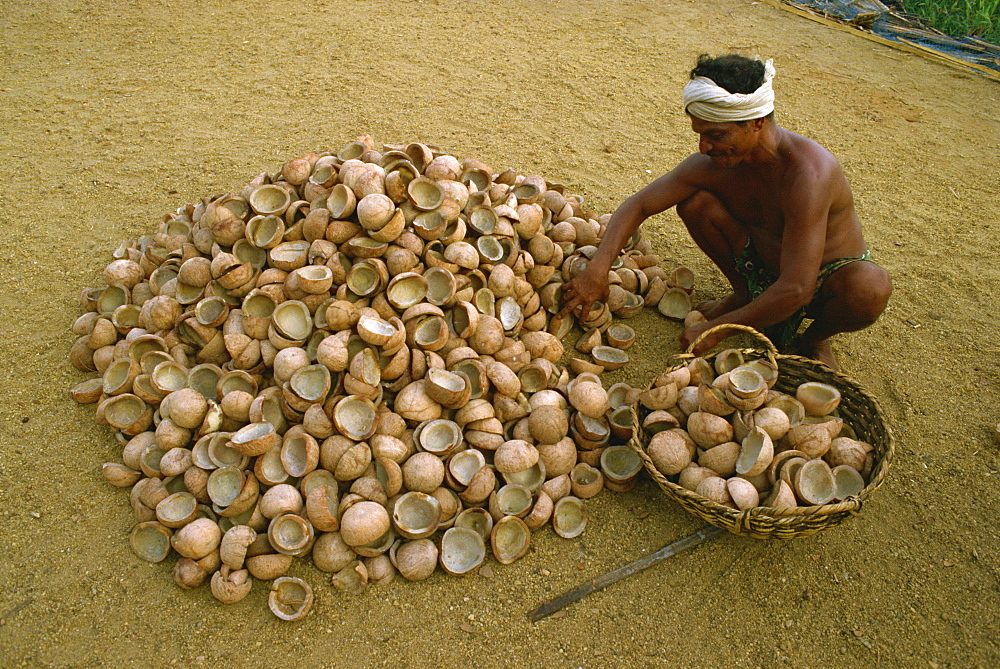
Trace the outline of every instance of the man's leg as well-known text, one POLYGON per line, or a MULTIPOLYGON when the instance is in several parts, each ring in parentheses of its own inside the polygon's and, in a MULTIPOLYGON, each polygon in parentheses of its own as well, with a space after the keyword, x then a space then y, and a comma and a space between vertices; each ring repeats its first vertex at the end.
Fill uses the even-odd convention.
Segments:
POLYGON ((716 196, 707 191, 699 190, 694 195, 678 204, 676 210, 693 240, 721 271, 732 286, 734 292, 723 299, 700 303, 697 307, 709 320, 746 304, 751 300, 746 281, 737 270, 736 259, 741 255, 748 240, 748 234, 745 228, 728 210, 716 196))
POLYGON ((868 327, 874 323, 884 310, 892 290, 891 280, 886 270, 869 261, 855 261, 847 264, 836 270, 825 280, 815 301, 810 310, 810 315, 815 320, 800 337, 800 348, 803 355, 826 363, 836 370, 840 369, 832 350, 829 339, 835 334, 860 330, 868 327))

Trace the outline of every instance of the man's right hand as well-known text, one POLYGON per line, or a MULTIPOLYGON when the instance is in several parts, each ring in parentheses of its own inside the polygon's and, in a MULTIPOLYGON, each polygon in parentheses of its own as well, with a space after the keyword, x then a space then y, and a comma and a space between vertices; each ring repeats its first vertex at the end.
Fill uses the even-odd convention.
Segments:
POLYGON ((590 263, 586 268, 562 286, 560 299, 563 306, 559 312, 557 317, 563 317, 579 307, 578 320, 585 320, 594 302, 600 300, 604 300, 608 297, 609 287, 607 272, 600 272, 590 263))

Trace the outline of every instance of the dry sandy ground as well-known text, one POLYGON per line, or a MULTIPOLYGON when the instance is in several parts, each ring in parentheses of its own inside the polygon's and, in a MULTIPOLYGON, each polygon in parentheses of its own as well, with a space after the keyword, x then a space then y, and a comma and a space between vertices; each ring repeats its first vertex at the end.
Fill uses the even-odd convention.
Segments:
MULTIPOLYGON (((1000 665, 997 448, 991 433, 1000 418, 997 301, 1000 290, 1000 85, 745 0, 523 1, 274 1, 43 0, 2 3, 0 54, 0 230, 0 358, 6 377, 0 399, 0 666, 292 666, 666 666, 995 666, 1000 665), (895 292, 887 313, 871 330, 838 339, 835 347, 847 371, 879 397, 899 439, 894 468, 860 516, 815 536, 781 543, 726 535, 575 604, 560 617, 531 625, 524 614, 542 601, 692 532, 700 524, 647 482, 628 494, 598 496, 586 535, 570 542, 543 531, 525 560, 495 568, 493 578, 435 576, 421 584, 399 581, 356 598, 339 592, 305 560, 292 570, 315 585, 318 603, 305 622, 280 625, 268 610, 263 586, 233 608, 173 586, 168 565, 142 563, 127 546, 131 517, 125 493, 104 483, 99 466, 120 456, 113 438, 66 390, 86 377, 67 363, 80 288, 95 284, 119 241, 150 232, 164 212, 237 187, 305 151, 339 147, 363 132, 387 143, 417 140, 567 184, 602 214, 696 148, 679 107, 680 89, 697 54, 732 51, 775 58, 779 122, 826 145, 840 158, 852 184, 873 255, 894 276, 895 292)), ((696 269, 702 297, 722 296, 722 279, 693 248, 672 212, 646 225, 667 268, 683 262, 696 269)), ((650 313, 639 318, 638 362, 622 377, 644 385, 676 348, 677 327, 650 313)))

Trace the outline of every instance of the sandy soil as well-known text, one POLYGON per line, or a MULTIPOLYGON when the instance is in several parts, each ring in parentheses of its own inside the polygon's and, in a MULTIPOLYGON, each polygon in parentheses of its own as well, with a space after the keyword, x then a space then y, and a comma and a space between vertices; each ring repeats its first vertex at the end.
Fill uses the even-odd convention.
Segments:
MULTIPOLYGON (((991 433, 1000 417, 997 305, 1000 241, 1000 85, 745 0, 604 2, 345 0, 2 2, 0 132, 0 250, 0 362, 6 374, 0 401, 0 666, 402 665, 585 666, 995 666, 999 664, 998 453, 991 433), (596 497, 587 533, 575 541, 540 532, 527 558, 483 576, 395 582, 358 598, 340 593, 306 560, 293 568, 316 589, 317 605, 305 622, 280 625, 267 609, 264 586, 233 608, 172 585, 169 565, 143 563, 127 547, 132 520, 126 493, 103 482, 99 465, 120 456, 111 433, 93 422, 93 407, 74 404, 66 390, 86 377, 67 362, 80 288, 95 284, 119 241, 150 232, 165 212, 236 187, 306 151, 339 147, 363 132, 387 143, 417 140, 567 184, 602 214, 696 148, 678 104, 683 81, 697 54, 732 51, 775 58, 779 123, 820 141, 842 159, 874 256, 893 276, 896 291, 884 317, 869 331, 839 338, 834 345, 847 371, 880 398, 898 437, 897 457, 887 480, 858 518, 810 538, 770 543, 727 535, 589 597, 555 618, 531 625, 524 614, 545 600, 688 534, 701 525, 647 481, 629 493, 596 497)), ((701 297, 721 297, 723 280, 694 249, 673 213, 652 219, 646 227, 667 268, 682 262, 696 269, 701 297)), ((645 385, 675 349, 678 327, 650 312, 640 317, 636 364, 618 376, 645 385)))

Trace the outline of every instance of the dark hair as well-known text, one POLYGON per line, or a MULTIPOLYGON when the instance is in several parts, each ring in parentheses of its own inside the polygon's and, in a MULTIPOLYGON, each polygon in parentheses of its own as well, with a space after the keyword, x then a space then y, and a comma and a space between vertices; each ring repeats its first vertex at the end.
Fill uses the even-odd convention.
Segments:
POLYGON ((764 65, 761 61, 734 54, 712 58, 707 54, 701 54, 698 59, 697 65, 689 74, 692 79, 698 76, 709 78, 719 86, 732 93, 749 94, 754 92, 764 83, 765 69, 764 65))

